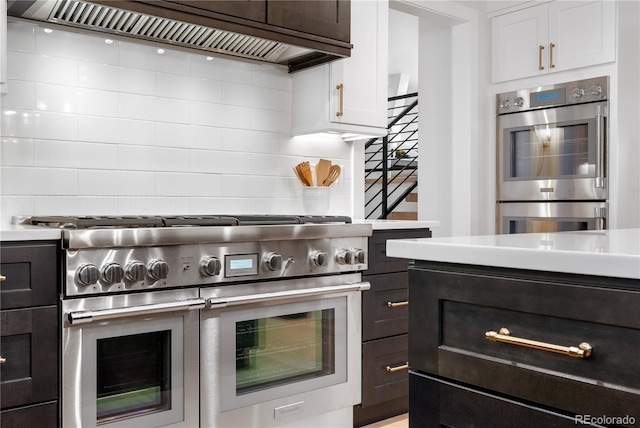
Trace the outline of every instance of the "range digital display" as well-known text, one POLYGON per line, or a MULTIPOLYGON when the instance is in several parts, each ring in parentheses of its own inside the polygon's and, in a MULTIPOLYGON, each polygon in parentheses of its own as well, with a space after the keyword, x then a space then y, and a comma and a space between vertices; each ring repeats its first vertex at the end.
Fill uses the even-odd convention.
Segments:
POLYGON ((225 277, 249 276, 258 274, 258 253, 250 253, 252 254, 247 254, 225 255, 225 277))
POLYGON ((566 104, 566 88, 562 87, 560 88, 537 92, 532 92, 530 95, 530 106, 533 107, 549 106, 553 105, 566 104))

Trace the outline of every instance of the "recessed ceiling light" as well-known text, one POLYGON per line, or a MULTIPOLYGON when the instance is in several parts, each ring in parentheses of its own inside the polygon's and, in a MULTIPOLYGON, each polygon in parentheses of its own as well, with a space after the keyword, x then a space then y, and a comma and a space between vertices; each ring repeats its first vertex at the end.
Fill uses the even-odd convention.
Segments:
POLYGON ((46 28, 43 30, 44 32, 49 34, 53 32, 53 30, 49 28, 46 28))
POLYGON ((165 50, 163 49, 158 49, 157 52, 159 54, 164 54, 165 52, 165 50))
POLYGON ((208 61, 212 61, 213 59, 213 57, 209 56, 207 56, 206 59, 208 61))
POLYGON ((105 39, 105 43, 108 44, 112 44, 114 41, 111 39, 105 39))

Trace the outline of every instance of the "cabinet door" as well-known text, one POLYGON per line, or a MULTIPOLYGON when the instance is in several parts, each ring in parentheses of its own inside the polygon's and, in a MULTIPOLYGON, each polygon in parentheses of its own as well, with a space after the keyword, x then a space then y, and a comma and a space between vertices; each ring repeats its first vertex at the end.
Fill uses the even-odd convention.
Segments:
POLYGON ((332 63, 330 69, 330 121, 342 124, 349 124, 382 128, 386 129, 387 124, 388 68, 388 5, 386 1, 355 1, 352 5, 352 17, 351 28, 353 49, 351 57, 347 60, 340 60, 332 63), (382 22, 386 25, 378 25, 377 32, 371 26, 382 22))
POLYGON ((288 1, 277 0, 268 2, 267 23, 271 25, 346 42, 350 42, 350 0, 328 0, 288 1))
POLYGON ((615 12, 616 2, 599 0, 595 1, 557 1, 549 4, 549 67, 551 71, 561 71, 608 62, 615 60, 615 12))
POLYGON ((493 82, 497 82, 532 76, 547 72, 548 30, 548 4, 537 6, 499 16, 492 19, 492 62, 493 82))
POLYGON ((1 373, 0 390, 2 398, 1 408, 7 408, 57 399, 58 387, 57 377, 58 369, 58 349, 57 308, 53 306, 33 309, 5 310, 0 313, 0 348, 4 362, 1 366, 1 373))
POLYGON ((57 295, 58 267, 57 258, 57 250, 55 244, 9 244, 3 245, 0 254, 0 272, 6 279, 0 283, 0 307, 4 309, 56 304, 57 295))
POLYGON ((363 341, 394 335, 403 334, 408 331, 408 298, 407 294, 408 282, 408 274, 406 271, 393 273, 373 275, 367 275, 363 278, 371 284, 372 289, 362 292, 362 337, 363 341))

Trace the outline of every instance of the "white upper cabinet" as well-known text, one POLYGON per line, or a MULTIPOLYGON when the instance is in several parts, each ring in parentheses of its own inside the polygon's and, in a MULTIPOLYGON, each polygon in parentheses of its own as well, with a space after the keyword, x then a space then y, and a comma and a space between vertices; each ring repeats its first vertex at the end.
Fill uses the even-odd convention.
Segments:
POLYGON ((341 133, 346 139, 361 135, 372 136, 382 136, 387 134, 388 63, 388 1, 351 0, 351 42, 353 46, 351 57, 298 72, 293 75, 292 128, 292 135, 303 135, 321 132, 341 133))
POLYGON ((579 1, 558 0, 498 16, 492 18, 492 79, 494 83, 547 73, 567 70, 615 61, 616 2, 611 0, 579 1))

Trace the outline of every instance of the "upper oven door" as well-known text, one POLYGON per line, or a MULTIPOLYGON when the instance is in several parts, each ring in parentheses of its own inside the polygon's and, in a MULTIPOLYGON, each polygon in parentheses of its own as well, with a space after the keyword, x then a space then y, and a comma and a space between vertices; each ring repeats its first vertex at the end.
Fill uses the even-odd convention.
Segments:
POLYGON ((204 307, 204 301, 198 298, 198 289, 171 292, 161 292, 99 297, 63 301, 62 362, 62 423, 64 427, 144 428, 161 427, 198 427, 199 414, 198 403, 198 372, 199 308, 204 307))
POLYGON ((606 120, 607 102, 599 102, 500 115, 497 119, 497 151, 498 201, 587 200, 607 200, 606 168, 607 131, 606 120))
POLYGON ((201 347, 202 351, 201 420, 204 426, 277 426, 360 403, 360 290, 368 288, 368 283, 361 283, 358 274, 239 285, 200 290, 207 301, 207 309, 201 310, 201 347), (346 277, 353 277, 351 281, 340 282, 346 277))

